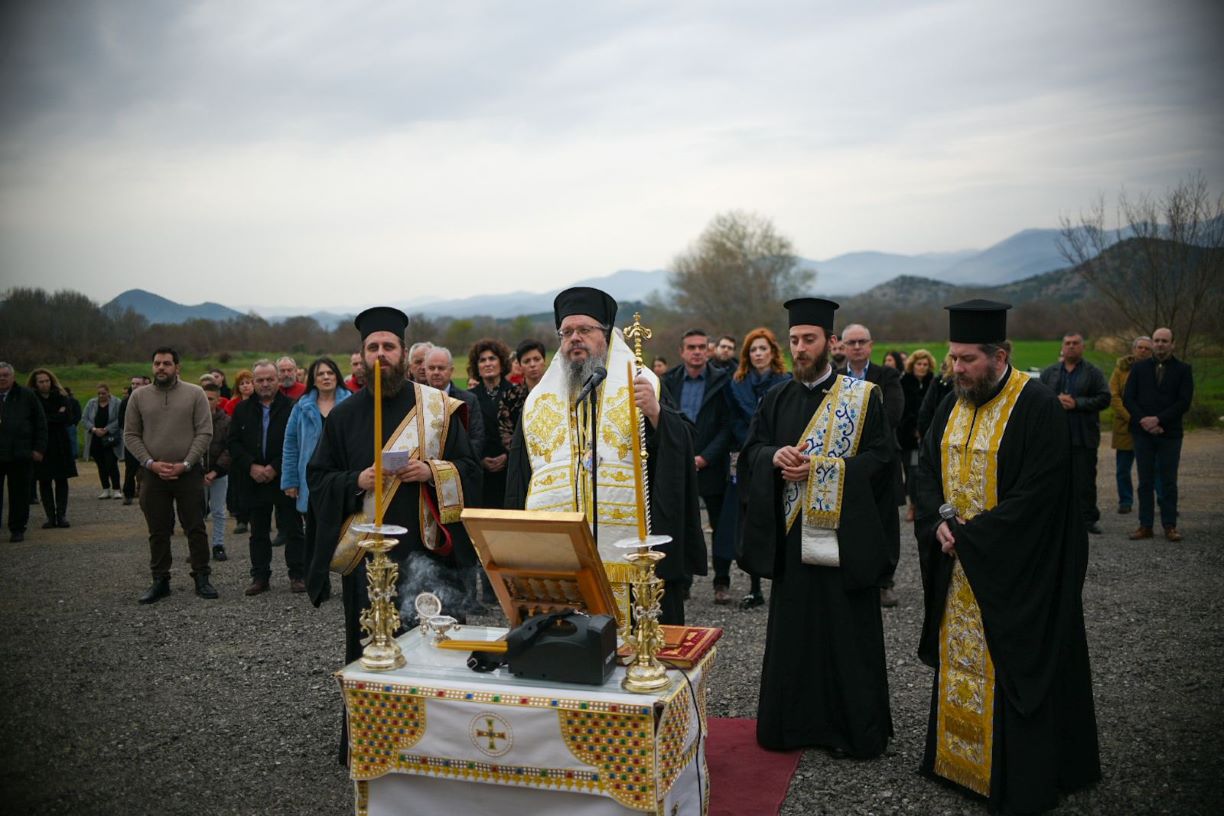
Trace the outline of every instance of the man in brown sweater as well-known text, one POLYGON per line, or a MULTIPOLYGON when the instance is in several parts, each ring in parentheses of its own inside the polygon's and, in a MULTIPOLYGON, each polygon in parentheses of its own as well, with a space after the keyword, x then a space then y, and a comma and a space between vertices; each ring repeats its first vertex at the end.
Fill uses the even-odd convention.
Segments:
POLYGON ((172 562, 170 541, 174 530, 175 510, 188 539, 190 562, 197 595, 211 600, 219 596, 210 583, 209 551, 201 497, 205 475, 201 466, 213 433, 210 409, 203 390, 199 386, 179 380, 179 355, 173 348, 161 347, 153 353, 153 386, 135 390, 129 399, 124 421, 124 443, 126 448, 149 473, 141 482, 140 505, 148 525, 153 583, 139 599, 142 604, 153 603, 169 594, 170 569, 172 562))

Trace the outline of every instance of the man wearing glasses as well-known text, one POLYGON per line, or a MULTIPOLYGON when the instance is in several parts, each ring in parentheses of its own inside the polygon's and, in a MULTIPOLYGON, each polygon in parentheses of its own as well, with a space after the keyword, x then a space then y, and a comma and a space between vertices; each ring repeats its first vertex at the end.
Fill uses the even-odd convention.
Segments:
POLYGON ((660 390, 658 377, 647 368, 639 369, 630 382, 628 366, 634 357, 618 329, 613 328, 618 304, 607 293, 586 286, 561 291, 553 303, 560 348, 537 386, 529 393, 509 453, 506 508, 559 512, 582 510, 593 528, 601 557, 620 604, 631 572, 615 543, 638 535, 633 472, 633 448, 639 433, 629 425, 628 400, 633 398, 645 426, 652 533, 671 536, 672 541, 658 548, 665 556, 657 565, 656 574, 665 582, 660 623, 684 624, 683 585, 693 574, 706 575, 706 550, 700 526, 691 424, 660 390), (591 398, 578 399, 590 385, 591 398))
MULTIPOLYGON (((846 367, 842 373, 853 378, 873 383, 880 387, 884 403, 885 413, 890 429, 898 428, 904 411, 904 395, 900 382, 900 371, 870 362, 873 346, 870 331, 862 324, 851 324, 843 330, 842 338, 846 359, 846 367)), ((900 547, 900 522, 897 512, 885 513, 882 519, 889 548, 890 568, 882 584, 880 594, 882 607, 895 607, 898 599, 893 591, 895 570, 899 559, 900 547)), ((906 503, 903 484, 900 457, 895 455, 894 470, 894 486, 898 507, 906 503)))

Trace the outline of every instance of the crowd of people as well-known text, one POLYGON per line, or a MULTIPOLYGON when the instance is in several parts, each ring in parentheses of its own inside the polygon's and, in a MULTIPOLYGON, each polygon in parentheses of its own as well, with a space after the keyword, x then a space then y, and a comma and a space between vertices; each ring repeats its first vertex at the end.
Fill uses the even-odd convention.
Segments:
MULTIPOLYGON (((169 595, 175 522, 185 532, 196 595, 216 599, 211 564, 227 560, 226 523, 248 538, 251 597, 271 590, 274 548, 281 547, 289 590, 321 603, 331 593, 329 573, 355 519, 370 515, 374 362, 380 363, 387 449, 411 451, 410 462, 389 473, 388 519, 411 530, 396 554, 406 575, 430 574, 460 620, 496 601, 457 515, 462 507, 584 510, 614 586, 627 580, 612 546, 637 520, 626 516, 629 430, 615 400, 632 398, 645 418, 653 523, 671 538, 657 571, 666 588, 661 622, 683 625, 694 578, 712 568, 713 603, 750 609, 770 603, 758 727, 760 744, 777 750, 816 745, 857 757, 879 756, 892 736, 880 609, 898 604, 893 578, 901 554, 902 520, 913 523, 927 613, 919 653, 937 672, 923 769, 1011 808, 1050 807, 1050 791, 1083 786, 1099 773, 1080 595, 1090 534, 1101 534, 1096 478, 1101 411, 1112 406, 1119 514, 1139 508, 1134 540, 1154 537, 1156 507, 1166 540, 1178 541, 1176 484, 1184 415, 1194 394, 1191 368, 1176 357, 1168 328, 1137 339, 1109 378, 1084 358, 1084 335, 1067 332, 1058 360, 1032 377, 1011 367, 1004 305, 975 301, 950 307, 950 351, 941 362, 924 348, 876 355, 870 329, 853 321, 834 333, 836 304, 812 297, 788 301, 790 366, 776 333, 763 326, 739 339, 694 328, 684 332, 674 366, 661 354, 626 380, 630 352, 615 324, 616 302, 600 291, 578 286, 554 302, 559 349, 529 338, 513 349, 494 337, 473 343, 457 386, 453 351, 425 340, 404 348, 406 316, 379 306, 357 316, 363 346, 350 356, 347 375, 334 360, 260 359, 228 380, 218 368, 185 383, 177 350, 154 350, 151 377, 133 376, 119 399, 102 383, 83 408, 49 369, 36 368, 21 387, 10 364, 0 363, 0 480, 7 482, 10 540, 23 541, 32 502, 41 499, 48 529, 68 527, 69 482, 77 473, 77 425, 84 424, 83 456, 97 465, 102 499, 138 500, 148 528, 152 583, 138 600, 147 605, 169 595), (963 690, 977 686, 996 707, 970 711, 963 690), (749 591, 737 600, 730 591, 735 564, 749 574, 749 591), (996 735, 992 771, 989 740, 966 749, 964 734, 996 735), (959 663, 948 655, 975 642, 983 646, 959 663), (409 415, 434 430, 406 430, 409 415)), ((343 575, 347 660, 359 657, 359 614, 366 604, 363 564, 343 575)))

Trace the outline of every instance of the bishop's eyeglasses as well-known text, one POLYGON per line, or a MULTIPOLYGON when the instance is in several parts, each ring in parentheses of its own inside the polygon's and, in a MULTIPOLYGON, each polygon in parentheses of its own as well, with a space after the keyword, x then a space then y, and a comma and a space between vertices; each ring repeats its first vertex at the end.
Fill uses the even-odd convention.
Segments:
POLYGON ((581 338, 586 338, 594 333, 604 331, 604 327, 596 325, 581 325, 583 326, 561 328, 556 331, 556 335, 562 339, 569 339, 576 334, 581 338))

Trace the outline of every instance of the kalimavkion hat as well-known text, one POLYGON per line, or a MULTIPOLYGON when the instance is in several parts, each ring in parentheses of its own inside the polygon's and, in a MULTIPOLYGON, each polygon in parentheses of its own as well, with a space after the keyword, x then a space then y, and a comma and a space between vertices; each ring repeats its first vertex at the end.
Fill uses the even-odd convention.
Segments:
POLYGON ((976 344, 999 343, 1007 339, 1007 311, 1011 308, 1010 304, 980 299, 975 299, 944 307, 949 311, 949 341, 959 343, 972 343, 976 344))
POLYGON ((603 325, 613 326, 618 308, 617 301, 603 291, 590 287, 572 287, 559 293, 554 300, 554 311, 556 326, 559 329, 564 318, 574 315, 588 315, 603 325))
POLYGON ((783 304, 789 315, 789 327, 800 325, 813 325, 822 327, 829 334, 833 333, 835 311, 839 308, 839 304, 830 300, 820 298, 807 297, 788 300, 783 304))
POLYGON ((360 333, 363 342, 372 332, 385 331, 395 334, 402 341, 409 322, 407 315, 400 310, 393 307, 377 306, 366 309, 356 316, 354 324, 360 333))

